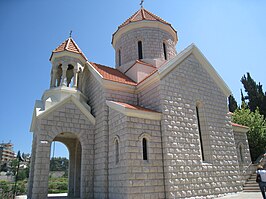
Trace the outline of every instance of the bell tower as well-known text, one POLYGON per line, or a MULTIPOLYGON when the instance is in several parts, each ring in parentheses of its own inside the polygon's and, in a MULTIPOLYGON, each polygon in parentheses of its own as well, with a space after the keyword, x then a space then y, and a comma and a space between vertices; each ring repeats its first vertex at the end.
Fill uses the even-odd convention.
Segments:
POLYGON ((91 113, 91 108, 87 103, 88 99, 79 89, 79 80, 87 61, 86 58, 72 38, 70 37, 53 51, 50 60, 52 64, 50 84, 50 88, 43 92, 42 100, 36 100, 30 130, 33 134, 31 168, 28 186, 28 198, 47 198, 49 174, 50 154, 52 142, 58 141, 64 144, 68 148, 70 161, 69 165, 68 188, 68 196, 71 198, 92 198, 93 190, 93 176, 89 171, 93 170, 93 145, 91 143, 94 137, 94 132, 95 118, 91 113))
POLYGON ((77 88, 78 84, 78 76, 81 71, 83 71, 84 66, 87 60, 85 56, 71 37, 70 37, 66 40, 53 51, 50 60, 52 64, 51 75, 50 88, 56 88, 54 87, 64 86, 72 88, 77 88))

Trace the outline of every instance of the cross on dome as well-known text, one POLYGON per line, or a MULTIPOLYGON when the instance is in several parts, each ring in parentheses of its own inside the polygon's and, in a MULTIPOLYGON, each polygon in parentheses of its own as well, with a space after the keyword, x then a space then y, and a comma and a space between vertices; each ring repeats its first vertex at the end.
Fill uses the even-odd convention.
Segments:
POLYGON ((144 0, 141 0, 141 4, 140 2, 141 7, 143 7, 144 0))

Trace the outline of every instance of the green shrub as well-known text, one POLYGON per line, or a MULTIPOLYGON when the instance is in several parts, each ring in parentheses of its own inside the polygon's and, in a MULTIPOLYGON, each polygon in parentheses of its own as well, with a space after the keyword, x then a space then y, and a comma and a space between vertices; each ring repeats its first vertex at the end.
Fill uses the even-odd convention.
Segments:
POLYGON ((68 192, 68 179, 66 178, 50 178, 49 180, 48 189, 48 193, 64 193, 68 192))

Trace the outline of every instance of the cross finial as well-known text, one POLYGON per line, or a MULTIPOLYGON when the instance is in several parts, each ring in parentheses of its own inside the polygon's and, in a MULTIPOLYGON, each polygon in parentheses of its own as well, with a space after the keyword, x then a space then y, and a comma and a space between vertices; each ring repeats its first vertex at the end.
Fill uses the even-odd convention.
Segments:
POLYGON ((71 39, 72 35, 72 30, 70 30, 69 36, 71 39))
POLYGON ((141 7, 143 7, 144 0, 141 0, 141 4, 140 2, 141 7))

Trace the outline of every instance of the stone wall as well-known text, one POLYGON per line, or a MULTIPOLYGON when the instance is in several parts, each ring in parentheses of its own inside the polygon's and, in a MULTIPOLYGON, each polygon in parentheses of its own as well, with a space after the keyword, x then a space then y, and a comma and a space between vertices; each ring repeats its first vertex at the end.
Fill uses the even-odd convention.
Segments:
POLYGON ((251 158, 249 148, 249 146, 246 133, 240 132, 238 132, 234 131, 235 146, 236 146, 237 151, 237 155, 241 171, 245 166, 248 166, 251 162, 251 158))
POLYGON ((247 134, 243 132, 238 132, 234 131, 235 146, 236 146, 237 151, 237 155, 239 164, 240 174, 242 177, 242 183, 245 183, 248 178, 249 178, 251 174, 253 174, 256 169, 252 164, 249 147, 247 136, 247 134))
POLYGON ((113 110, 110 110, 110 117, 109 127, 110 131, 109 150, 109 189, 110 193, 109 197, 114 199, 125 198, 131 199, 135 198, 139 199, 154 198, 165 198, 164 189, 164 180, 161 143, 160 121, 149 120, 125 116, 113 110), (143 138, 147 139, 148 159, 143 161, 143 153, 142 140, 143 138), (116 158, 115 139, 119 139, 119 162, 116 163, 115 158, 116 158))
POLYGON ((127 32, 123 34, 117 42, 115 47, 116 53, 116 65, 117 67, 119 62, 118 59, 118 51, 120 48, 121 54, 121 65, 125 64, 131 61, 134 61, 138 59, 138 41, 142 41, 142 45, 143 59, 152 59, 159 58, 164 60, 163 42, 165 42, 167 50, 167 55, 168 59, 172 58, 176 55, 176 51, 173 37, 168 33, 158 28, 138 28, 140 29, 135 29, 127 32))
POLYGON ((202 66, 198 62, 192 54, 178 66, 169 74, 162 79, 160 87, 163 119, 162 120, 162 125, 163 143, 167 198, 186 198, 198 196, 213 196, 241 190, 239 173, 239 169, 234 137, 230 121, 230 117, 227 116, 227 98, 202 66), (201 112, 200 116, 202 139, 205 162, 202 158, 202 154, 196 109, 197 104, 201 112))
POLYGON ((107 89, 105 93, 106 99, 112 101, 112 100, 126 103, 137 105, 137 95, 136 95, 132 93, 125 92, 112 90, 111 89, 107 89))
POLYGON ((160 95, 160 86, 159 82, 157 82, 147 87, 140 92, 138 93, 139 105, 146 108, 160 112, 161 112, 160 95))
POLYGON ((88 98, 88 103, 91 107, 92 113, 95 117, 96 120, 94 140, 94 149, 95 153, 94 160, 94 199, 100 198, 98 199, 108 198, 108 142, 109 138, 108 131, 108 109, 106 103, 105 93, 102 87, 96 78, 89 72, 87 68, 85 68, 83 78, 81 84, 82 91, 88 98))

